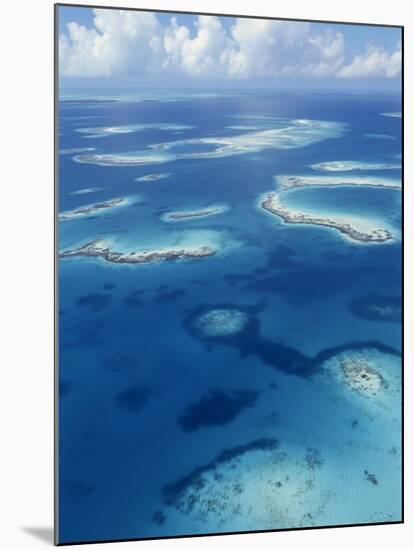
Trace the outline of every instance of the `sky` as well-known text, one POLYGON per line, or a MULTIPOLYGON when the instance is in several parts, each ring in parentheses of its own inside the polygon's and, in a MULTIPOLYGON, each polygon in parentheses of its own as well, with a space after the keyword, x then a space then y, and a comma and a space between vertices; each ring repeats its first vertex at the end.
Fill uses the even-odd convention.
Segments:
POLYGON ((323 90, 340 89, 401 91, 401 32, 399 28, 291 21, 210 16, 59 6, 59 73, 61 85, 65 87, 95 86, 100 87, 156 87, 239 88, 298 88, 323 90))

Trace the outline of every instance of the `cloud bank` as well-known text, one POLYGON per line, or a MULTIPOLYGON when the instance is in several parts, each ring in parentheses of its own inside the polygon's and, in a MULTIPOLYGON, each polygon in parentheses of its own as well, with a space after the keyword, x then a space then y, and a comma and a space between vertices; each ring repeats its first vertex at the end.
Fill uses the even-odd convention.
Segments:
POLYGON ((355 56, 353 60, 350 64, 344 66, 339 70, 338 75, 341 78, 376 78, 380 77, 385 78, 393 78, 397 76, 401 73, 402 59, 401 45, 398 45, 396 51, 390 53, 381 47, 369 46, 365 53, 355 56))
POLYGON ((193 26, 179 24, 176 17, 172 17, 166 24, 162 25, 154 13, 95 9, 92 29, 71 21, 67 26, 67 34, 61 34, 59 40, 60 76, 71 76, 104 77, 157 75, 161 73, 186 77, 238 79, 292 77, 309 77, 313 78, 334 77, 346 79, 377 78, 394 78, 401 73, 401 46, 397 45, 396 52, 389 52, 381 47, 371 45, 346 63, 344 34, 328 27, 322 31, 311 23, 237 18, 232 25, 226 28, 218 16, 198 16, 193 26))

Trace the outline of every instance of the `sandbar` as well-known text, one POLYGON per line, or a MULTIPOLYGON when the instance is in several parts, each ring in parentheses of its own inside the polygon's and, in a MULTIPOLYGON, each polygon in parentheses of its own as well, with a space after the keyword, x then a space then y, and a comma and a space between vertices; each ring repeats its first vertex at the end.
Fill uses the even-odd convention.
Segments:
POLYGON ((107 137, 112 135, 133 133, 153 129, 153 130, 170 131, 185 130, 195 128, 192 126, 176 123, 139 123, 135 124, 103 127, 83 128, 77 129, 77 132, 84 134, 88 138, 94 138, 107 137))
POLYGON ((384 113, 380 113, 382 116, 394 118, 400 118, 402 117, 402 113, 400 112, 388 112, 384 113))
POLYGON ((135 181, 140 182, 151 182, 156 181, 170 177, 170 173, 152 173, 154 174, 149 174, 135 178, 135 181))

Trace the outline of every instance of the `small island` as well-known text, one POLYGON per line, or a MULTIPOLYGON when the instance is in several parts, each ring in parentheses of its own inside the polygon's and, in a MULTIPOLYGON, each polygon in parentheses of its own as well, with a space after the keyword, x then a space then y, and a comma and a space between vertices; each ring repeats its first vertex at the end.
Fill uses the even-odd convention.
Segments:
POLYGON ((337 230, 346 236, 355 241, 367 243, 382 243, 392 239, 392 235, 387 229, 374 229, 368 232, 364 232, 357 229, 349 223, 344 222, 329 218, 317 217, 308 214, 297 212, 290 212, 281 202, 276 193, 269 193, 261 202, 261 207, 271 213, 280 217, 285 223, 292 224, 303 224, 329 227, 337 230))
POLYGON ((380 113, 382 116, 387 117, 396 118, 400 118, 402 117, 402 113, 400 112, 386 112, 384 113, 380 113))
POLYGON ((87 216, 102 212, 102 211, 123 205, 127 204, 127 199, 123 198, 115 198, 107 201, 93 204, 85 206, 72 210, 60 213, 58 217, 60 221, 65 221, 73 219, 79 217, 87 216))
MULTIPOLYGON (((286 176, 275 176, 276 181, 279 185, 280 190, 284 191, 288 191, 299 188, 310 187, 326 187, 349 186, 361 186, 390 189, 395 190, 401 190, 401 184, 400 180, 389 178, 361 176, 351 176, 347 175, 341 176, 286 176)), ((391 165, 393 168, 400 167, 400 165, 391 165)), ((321 165, 312 165, 313 168, 321 165)), ((335 171, 331 167, 330 171, 335 171)))
POLYGON ((167 178, 171 175, 168 173, 152 173, 154 174, 149 174, 135 178, 135 181, 140 182, 152 182, 167 178))
POLYGON ((168 213, 163 216, 165 221, 179 221, 190 220, 196 218, 206 217, 220 214, 228 209, 224 206, 218 205, 216 206, 212 206, 204 209, 188 211, 177 211, 168 213))
POLYGON ((121 153, 81 154, 73 156, 73 161, 82 164, 92 164, 100 166, 118 166, 131 167, 144 165, 161 164, 175 160, 175 157, 166 153, 162 154, 152 150, 146 150, 144 151, 121 153))
POLYGON ((318 171, 331 172, 344 172, 362 170, 381 170, 400 169, 402 165, 395 163, 373 162, 368 162, 348 160, 344 160, 342 161, 334 161, 322 162, 310 165, 310 169, 311 168, 318 171))
POLYGON ((89 188, 84 188, 74 191, 69 194, 73 195, 79 195, 95 193, 103 190, 103 188, 97 187, 93 187, 89 188))
POLYGON ((79 257, 84 257, 101 258, 108 262, 120 264, 144 264, 165 261, 171 261, 185 259, 199 259, 212 256, 217 252, 212 248, 207 246, 203 246, 196 248, 171 248, 155 250, 147 250, 127 252, 116 252, 111 250, 108 242, 101 240, 95 240, 74 249, 64 251, 59 254, 60 259, 79 257))
POLYGON ((94 147, 77 147, 73 148, 62 149, 58 152, 61 154, 75 154, 94 151, 97 149, 94 147))

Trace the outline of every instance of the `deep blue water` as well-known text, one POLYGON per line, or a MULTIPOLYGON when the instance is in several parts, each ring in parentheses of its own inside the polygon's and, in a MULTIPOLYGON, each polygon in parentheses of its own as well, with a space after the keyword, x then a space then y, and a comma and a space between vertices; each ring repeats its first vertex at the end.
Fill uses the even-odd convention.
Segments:
MULTIPOLYGON (((178 245, 206 244, 218 247, 220 253, 207 259, 135 266, 110 264, 101 259, 72 258, 59 261, 59 374, 61 393, 59 404, 59 534, 61 542, 138 538, 216 532, 391 521, 401 518, 400 380, 401 323, 389 320, 355 315, 354 300, 368 296, 370 301, 401 299, 400 191, 361 187, 308 188, 288 192, 287 203, 300 209, 371 218, 395 231, 395 239, 385 244, 359 244, 328 228, 287 225, 258 207, 259 195, 276 189, 274 175, 341 175, 313 171, 308 165, 335 160, 394 163, 401 152, 401 119, 380 115, 401 110, 399 97, 328 94, 253 94, 182 98, 175 101, 61 102, 59 116, 59 150, 93 147, 98 154, 143 151, 148 145, 192 138, 233 136, 251 131, 227 128, 236 125, 252 125, 259 130, 273 128, 270 117, 329 121, 347 124, 342 136, 291 149, 270 149, 217 158, 181 159, 161 164, 134 166, 102 166, 74 161, 75 153, 59 154, 59 211, 64 211, 117 197, 132 197, 132 204, 100 214, 59 223, 59 248, 64 250, 98 238, 111 239, 122 251, 178 245), (360 348, 391 388, 374 396, 362 395, 324 372, 324 360, 360 348), (260 490, 262 481, 250 481, 266 467, 254 457, 273 453, 272 449, 241 451, 239 447, 264 438, 277 440, 285 456, 281 470, 290 472, 298 487, 273 498, 260 490), (242 310, 250 320, 246 330, 230 339, 203 339, 195 329, 198 315, 213 308, 242 310), (224 449, 234 449, 238 490, 231 499, 240 507, 236 513, 223 505, 223 497, 209 477, 215 473, 218 481, 233 459, 217 460, 224 449), (194 128, 179 131, 155 129, 93 138, 76 130, 138 123, 186 124, 194 128), (201 209, 217 202, 230 208, 220 215, 172 223, 164 222, 161 215, 167 211, 201 209), (151 182, 136 182, 137 176, 167 172, 170 177, 151 182), (209 480, 199 487, 194 471, 203 466, 209 480), (246 512, 254 484, 256 516, 246 512), (185 479, 170 499, 165 488, 185 479), (395 139, 372 139, 365 134, 384 134, 395 139), (87 194, 75 194, 86 187, 99 189, 87 194), (308 457, 301 467, 297 459, 302 455, 308 457), (215 406, 221 414, 210 414, 215 406)), ((400 170, 357 171, 351 175, 400 178, 400 170)), ((178 152, 194 152, 198 146, 183 145, 178 152)))

